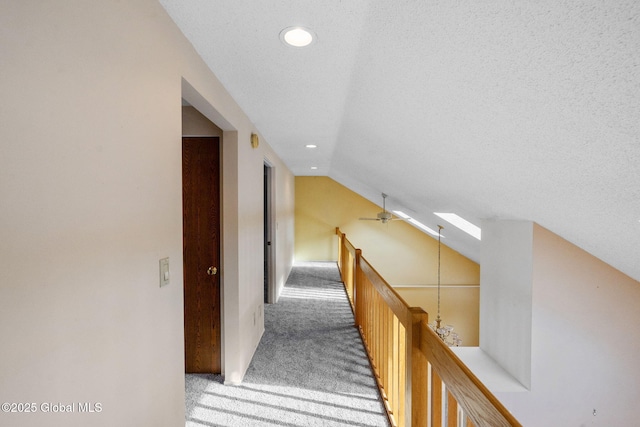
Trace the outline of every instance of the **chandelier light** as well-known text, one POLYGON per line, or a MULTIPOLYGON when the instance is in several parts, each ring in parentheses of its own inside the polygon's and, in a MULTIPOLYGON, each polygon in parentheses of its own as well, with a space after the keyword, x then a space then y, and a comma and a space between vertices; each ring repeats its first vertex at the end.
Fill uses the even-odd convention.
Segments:
POLYGON ((440 303, 441 271, 441 231, 444 227, 438 224, 438 262, 437 285, 437 316, 435 322, 430 324, 429 325, 445 344, 449 346, 459 346, 462 344, 462 340, 457 333, 453 332, 454 327, 450 325, 446 325, 442 326, 442 320, 440 314, 440 303))

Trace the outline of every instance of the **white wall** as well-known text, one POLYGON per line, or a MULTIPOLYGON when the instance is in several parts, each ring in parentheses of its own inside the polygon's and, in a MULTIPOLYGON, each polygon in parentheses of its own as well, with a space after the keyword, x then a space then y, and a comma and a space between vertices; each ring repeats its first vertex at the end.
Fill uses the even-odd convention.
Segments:
POLYGON ((278 158, 276 154, 268 147, 265 157, 272 166, 274 172, 275 192, 272 196, 275 204, 274 220, 275 224, 275 237, 272 241, 272 246, 275 247, 275 288, 276 299, 279 297, 284 287, 294 262, 295 216, 295 179, 290 172, 278 158))
MULTIPOLYGON (((637 399, 640 394, 640 369, 637 362, 640 357, 640 331, 634 327, 640 320, 637 308, 640 304, 640 283, 632 279, 579 248, 540 226, 533 224, 531 231, 532 238, 531 349, 531 391, 518 393, 496 393, 496 395, 524 426, 612 426, 635 425, 637 418, 637 399)), ((486 236, 483 223, 483 245, 486 236)), ((486 283, 481 282, 481 290, 486 283)))
POLYGON ((482 245, 480 283, 480 348, 495 360, 510 374, 527 388, 531 386, 531 350, 533 231, 533 223, 529 221, 482 221, 482 245))
MULTIPOLYGON (((251 150, 248 137, 255 129, 155 0, 128 2, 77 1, 57 2, 0 2, 0 37, 2 48, 0 91, 0 269, 3 273, 0 289, 0 401, 5 402, 63 403, 101 402, 101 413, 72 413, 0 414, 0 425, 176 426, 184 423, 181 176, 181 96, 187 99, 225 132, 223 192, 225 375, 234 382, 242 378, 264 326, 260 317, 254 326, 253 316, 262 304, 256 294, 262 294, 262 167, 264 156, 273 156, 265 142, 259 150, 251 150), (158 260, 168 256, 171 261, 171 285, 159 288, 158 260)), ((293 177, 280 162, 278 222, 284 234, 293 229, 293 177)), ((284 244, 278 259, 291 260, 293 249, 284 244)), ((287 276, 291 262, 277 266, 279 278, 287 276)))

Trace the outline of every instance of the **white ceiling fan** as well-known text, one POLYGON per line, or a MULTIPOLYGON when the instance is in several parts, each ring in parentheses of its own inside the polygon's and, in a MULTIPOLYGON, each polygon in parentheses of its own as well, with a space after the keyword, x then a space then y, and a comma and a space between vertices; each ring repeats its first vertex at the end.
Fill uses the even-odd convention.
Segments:
POLYGON ((402 220, 402 218, 398 218, 393 216, 391 213, 386 210, 386 199, 387 195, 384 193, 382 193, 383 203, 383 211, 378 213, 376 218, 359 218, 359 220, 368 220, 379 221, 384 224, 388 223, 389 221, 398 220, 402 220))

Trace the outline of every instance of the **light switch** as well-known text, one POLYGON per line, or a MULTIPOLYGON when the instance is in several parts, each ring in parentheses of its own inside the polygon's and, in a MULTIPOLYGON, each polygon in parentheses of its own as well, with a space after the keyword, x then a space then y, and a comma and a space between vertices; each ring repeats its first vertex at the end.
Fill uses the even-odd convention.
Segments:
POLYGON ((160 267, 160 287, 168 285, 170 282, 169 261, 169 257, 162 259, 159 261, 160 267))

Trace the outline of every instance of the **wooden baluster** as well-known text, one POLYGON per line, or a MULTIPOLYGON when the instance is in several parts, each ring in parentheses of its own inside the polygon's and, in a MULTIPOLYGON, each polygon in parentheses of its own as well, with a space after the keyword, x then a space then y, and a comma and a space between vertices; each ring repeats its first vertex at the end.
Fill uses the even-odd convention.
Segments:
POLYGON ((389 389, 389 399, 393 413, 397 420, 398 417, 397 412, 398 410, 396 396, 396 389, 393 376, 393 320, 395 316, 388 306, 384 308, 386 313, 385 338, 386 341, 385 346, 385 358, 386 364, 385 369, 387 380, 387 386, 389 389))
POLYGON ((378 354, 378 360, 382 381, 384 387, 389 387, 386 383, 386 374, 385 370, 386 366, 385 359, 385 351, 386 325, 385 323, 386 307, 380 295, 377 293, 378 303, 378 318, 377 316, 378 324, 379 343, 378 354))
POLYGON ((380 358, 381 366, 381 373, 383 378, 383 382, 387 395, 392 413, 394 409, 393 404, 393 391, 389 380, 388 371, 388 336, 387 332, 388 326, 388 309, 382 298, 380 296, 381 312, 380 330, 381 338, 380 358))
POLYGON ((347 256, 349 268, 348 267, 349 292, 349 296, 352 306, 355 312, 355 291, 356 271, 355 260, 351 252, 347 252, 346 256, 347 256))
POLYGON ((352 278, 353 288, 352 293, 353 291, 352 300, 353 298, 354 316, 355 314, 355 310, 357 289, 356 282, 357 284, 357 279, 355 265, 355 261, 351 255, 350 253, 351 260, 352 258, 352 262, 354 267, 352 271, 352 278))
POLYGON ((355 265, 353 261, 353 257, 350 252, 348 255, 349 259, 349 264, 352 266, 349 271, 350 291, 351 292, 350 296, 352 307, 355 309, 355 265))
POLYGON ((341 276, 342 277, 343 266, 342 263, 342 254, 344 249, 343 244, 344 246, 344 237, 341 232, 340 233, 339 227, 336 227, 335 232, 338 237, 338 265, 341 276))
POLYGON ((431 398, 432 406, 432 427, 442 427, 442 382, 439 376, 437 371, 432 367, 432 381, 431 386, 432 394, 431 398))
POLYGON ((420 308, 414 307, 410 309, 412 318, 410 328, 407 332, 408 344, 410 355, 409 369, 406 371, 407 380, 410 384, 411 400, 410 399, 411 419, 411 426, 427 426, 428 414, 428 361, 425 354, 420 348, 421 342, 421 324, 428 324, 428 316, 426 312, 420 308))
POLYGON ((382 341, 380 358, 381 356, 381 371, 383 379, 383 383, 392 412, 394 412, 395 408, 394 392, 393 388, 392 379, 389 374, 389 357, 391 353, 389 346, 390 342, 389 337, 389 325, 390 321, 389 314, 389 308, 383 302, 381 297, 381 335, 382 341))
POLYGON ((458 427, 458 407, 457 402, 451 393, 447 390, 447 427, 458 427))
POLYGON ((386 376, 384 358, 384 348, 385 344, 384 339, 385 324, 384 321, 385 311, 383 306, 383 302, 378 292, 376 290, 377 308, 376 316, 378 340, 377 362, 379 373, 381 383, 387 397, 388 402, 388 387, 386 383, 386 376))
POLYGON ((370 282, 366 279, 367 290, 368 294, 366 311, 367 309, 367 337, 371 351, 371 358, 375 357, 374 356, 374 339, 373 332, 374 334, 373 321, 373 314, 375 307, 375 302, 370 282))
MULTIPOLYGON (((379 375, 377 371, 378 367, 377 356, 376 330, 375 323, 375 316, 377 301, 374 293, 370 287, 371 297, 371 309, 369 315, 371 342, 371 349, 372 351, 371 356, 373 360, 376 377, 379 379, 379 375)), ((369 287, 371 285, 368 283, 369 287)))
POLYGON ((356 306, 355 313, 355 321, 356 327, 362 327, 362 309, 365 296, 361 281, 357 267, 356 266, 355 281, 355 308, 356 306))
MULTIPOLYGON (((368 312, 368 324, 369 328, 368 333, 370 342, 371 352, 371 357, 373 361, 374 365, 374 369, 377 369, 377 362, 375 359, 376 355, 375 353, 376 349, 375 338, 375 320, 374 316, 376 303, 375 298, 370 286, 370 284, 367 280, 367 284, 370 294, 370 306, 368 312)), ((377 373, 376 371, 376 376, 378 376, 377 373)))
MULTIPOLYGON (((363 282, 365 286, 367 296, 366 299, 366 304, 364 308, 365 312, 366 324, 367 329, 366 330, 367 339, 370 346, 372 339, 371 316, 373 309, 374 300, 373 302, 371 289, 369 281, 363 278, 363 282)), ((372 352, 370 356, 373 356, 372 352)))
POLYGON ((394 330, 395 322, 396 318, 391 309, 388 309, 387 340, 388 340, 387 345, 387 373, 389 386, 392 394, 394 415, 398 421, 399 417, 398 410, 399 404, 397 382, 395 374, 396 360, 396 354, 394 330))
POLYGON ((376 341, 377 345, 376 358, 376 363, 378 367, 379 373, 383 387, 385 387, 385 380, 383 359, 384 345, 384 337, 383 330, 384 332, 383 311, 383 303, 380 296, 376 291, 376 313, 375 317, 376 325, 376 333, 377 337, 376 341))
POLYGON ((404 418, 400 406, 401 406, 398 369, 399 369, 399 364, 398 362, 400 357, 399 350, 399 343, 398 318, 389 310, 390 314, 389 331, 389 347, 390 352, 389 357, 390 365, 388 369, 390 380, 393 390, 394 412, 400 426, 405 424, 399 420, 404 418))
MULTIPOLYGON (((363 277, 361 280, 361 284, 363 291, 362 308, 362 315, 363 323, 362 328, 363 335, 367 341, 367 345, 369 345, 369 341, 370 339, 368 333, 368 311, 370 310, 370 306, 371 302, 369 298, 369 290, 366 282, 363 277)), ((358 273, 362 275, 362 272, 358 273)))
POLYGON ((406 383, 407 385, 406 377, 407 373, 406 372, 407 348, 406 343, 407 339, 406 334, 406 330, 401 322, 397 321, 396 333, 398 337, 397 358, 397 369, 395 373, 398 381, 397 385, 398 393, 398 402, 399 400, 398 411, 399 425, 405 426, 407 425, 406 414, 406 401, 407 397, 406 392, 406 383))
POLYGON ((346 292, 350 303, 353 307, 353 300, 352 296, 353 292, 352 270, 353 272, 352 266, 350 260, 350 252, 346 256, 346 265, 349 267, 345 269, 345 281, 344 279, 346 292))
POLYGON ((378 373, 378 377, 384 389, 384 383, 382 374, 381 369, 380 354, 381 348, 381 326, 380 299, 378 294, 374 290, 375 306, 375 311, 373 319, 375 323, 376 349, 375 347, 375 361, 378 373))

